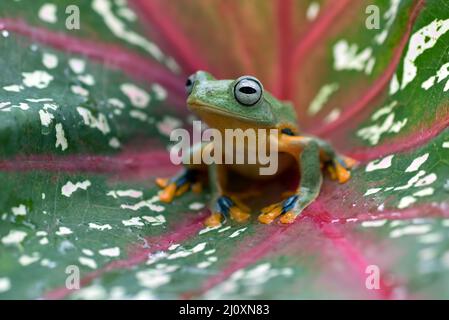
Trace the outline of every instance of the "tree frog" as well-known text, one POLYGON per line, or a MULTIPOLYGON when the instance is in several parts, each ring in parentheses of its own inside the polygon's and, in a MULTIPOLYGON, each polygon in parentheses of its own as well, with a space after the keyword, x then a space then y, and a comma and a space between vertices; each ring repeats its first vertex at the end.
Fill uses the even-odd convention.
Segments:
MULTIPOLYGON (((260 175, 260 163, 250 164, 189 164, 172 178, 158 178, 155 183, 162 189, 159 195, 160 200, 167 203, 189 190, 201 192, 203 183, 207 182, 212 193, 210 204, 211 215, 205 219, 205 224, 210 227, 220 225, 224 219, 229 218, 238 222, 246 222, 254 208, 259 211, 258 221, 265 224, 271 223, 279 217, 279 221, 284 224, 293 223, 298 215, 318 197, 323 179, 323 172, 327 172, 331 178, 343 184, 350 179, 350 171, 356 164, 355 160, 338 154, 327 142, 316 137, 303 135, 299 129, 295 109, 291 103, 280 101, 265 90, 259 80, 251 76, 243 76, 235 80, 217 80, 210 73, 199 71, 189 77, 186 82, 187 102, 188 108, 210 127, 218 130, 223 133, 225 129, 277 129, 275 134, 271 133, 264 138, 273 140, 277 143, 278 161, 277 171, 272 176, 260 175), (296 175, 296 184, 289 190, 270 191, 270 186, 283 186, 287 189, 285 181, 296 175), (268 202, 252 206, 251 203, 257 203, 256 199, 268 202)), ((202 143, 191 148, 189 156, 213 147, 213 143, 202 143)), ((245 148, 252 147, 245 144, 245 148)))

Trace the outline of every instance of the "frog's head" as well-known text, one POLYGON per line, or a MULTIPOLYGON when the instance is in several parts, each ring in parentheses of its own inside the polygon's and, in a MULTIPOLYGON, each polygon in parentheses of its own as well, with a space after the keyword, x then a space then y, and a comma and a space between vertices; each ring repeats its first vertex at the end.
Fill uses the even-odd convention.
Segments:
POLYGON ((186 89, 188 96, 187 103, 190 109, 194 112, 211 127, 218 128, 222 128, 226 126, 229 128, 241 126, 256 127, 264 126, 269 127, 275 126, 279 120, 277 109, 283 104, 265 91, 261 82, 257 79, 251 76, 243 76, 235 80, 218 80, 208 73, 203 71, 199 71, 189 77, 186 83, 186 89))

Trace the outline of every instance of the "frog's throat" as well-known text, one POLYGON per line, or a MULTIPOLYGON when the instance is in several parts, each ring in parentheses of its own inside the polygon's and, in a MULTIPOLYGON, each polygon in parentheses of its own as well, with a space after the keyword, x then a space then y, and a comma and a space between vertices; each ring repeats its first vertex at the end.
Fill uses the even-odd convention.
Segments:
POLYGON ((257 124, 259 126, 264 126, 270 127, 269 123, 264 124, 259 120, 252 119, 241 115, 236 113, 229 112, 218 108, 212 105, 196 100, 190 98, 187 100, 187 104, 190 110, 197 114, 201 119, 207 118, 207 114, 216 115, 225 118, 233 119, 237 119, 243 122, 245 122, 249 125, 253 124, 257 124))

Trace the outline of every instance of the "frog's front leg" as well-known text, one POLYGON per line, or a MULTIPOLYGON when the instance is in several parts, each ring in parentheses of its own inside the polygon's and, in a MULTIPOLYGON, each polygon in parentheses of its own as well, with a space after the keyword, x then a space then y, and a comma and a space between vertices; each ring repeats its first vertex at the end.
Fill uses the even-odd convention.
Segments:
POLYGON ((304 145, 299 161, 299 165, 301 177, 299 191, 285 200, 281 202, 262 209, 262 214, 259 215, 258 219, 261 223, 268 224, 275 220, 278 216, 282 215, 280 219, 281 223, 292 223, 303 210, 318 197, 322 182, 322 177, 320 161, 320 149, 318 145, 315 141, 311 140, 304 145))
POLYGON ((209 207, 211 211, 211 215, 205 220, 205 225, 209 227, 214 227, 220 225, 221 222, 229 217, 238 222, 244 222, 248 220, 250 216, 249 213, 249 209, 247 208, 238 200, 224 194, 222 189, 223 179, 225 179, 225 174, 223 174, 223 168, 216 164, 212 164, 208 166, 209 178, 209 183, 212 195, 209 207))

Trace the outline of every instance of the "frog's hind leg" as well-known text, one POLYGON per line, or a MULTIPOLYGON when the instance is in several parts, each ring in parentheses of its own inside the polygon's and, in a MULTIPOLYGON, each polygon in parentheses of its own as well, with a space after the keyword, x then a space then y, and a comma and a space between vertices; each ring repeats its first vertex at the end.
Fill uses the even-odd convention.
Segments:
POLYGON ((353 159, 336 153, 330 144, 323 140, 316 138, 314 138, 320 149, 320 158, 323 162, 324 168, 330 175, 331 179, 336 180, 340 183, 346 183, 350 179, 351 175, 351 170, 357 163, 357 161, 353 159))
POLYGON ((297 216, 301 214, 304 209, 318 197, 322 183, 322 176, 320 162, 319 147, 317 143, 311 140, 304 148, 299 159, 299 164, 301 176, 299 191, 285 200, 277 204, 264 208, 258 218, 261 223, 267 224, 273 222, 280 215, 280 223, 293 223, 297 216))
POLYGON ((209 227, 214 227, 220 225, 223 220, 230 218, 237 222, 244 222, 248 220, 250 216, 248 208, 237 198, 225 195, 222 189, 226 175, 222 170, 225 170, 216 164, 212 164, 208 167, 209 171, 209 182, 212 195, 211 201, 209 207, 212 213, 205 221, 205 225, 209 227))

